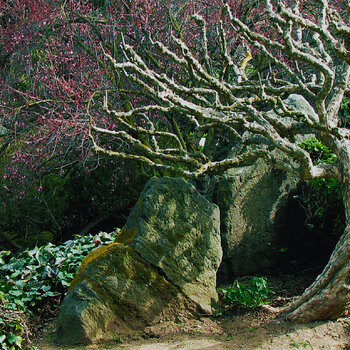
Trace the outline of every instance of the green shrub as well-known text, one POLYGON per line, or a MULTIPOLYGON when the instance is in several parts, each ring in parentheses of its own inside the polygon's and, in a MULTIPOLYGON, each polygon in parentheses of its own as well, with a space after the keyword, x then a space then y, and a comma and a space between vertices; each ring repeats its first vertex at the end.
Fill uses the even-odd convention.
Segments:
MULTIPOLYGON (((337 155, 315 137, 310 137, 301 142, 301 147, 307 151, 310 155, 315 164, 333 164, 337 162, 337 155)), ((341 197, 341 189, 338 180, 332 178, 328 179, 323 178, 319 179, 311 180, 310 182, 315 190, 325 195, 334 194, 340 199, 341 197)))
POLYGON ((223 292, 224 300, 227 304, 234 305, 242 306, 249 309, 254 308, 260 306, 265 302, 268 297, 270 293, 275 293, 267 287, 267 282, 265 278, 261 277, 253 277, 247 285, 246 285, 235 280, 231 288, 226 289, 222 288, 218 289, 223 292))
POLYGON ((336 162, 337 158, 334 152, 332 151, 315 137, 312 136, 307 138, 300 144, 302 148, 309 152, 310 155, 313 161, 317 164, 323 164, 328 163, 332 164, 336 162))
POLYGON ((91 235, 81 236, 76 236, 74 240, 70 240, 61 245, 56 246, 50 243, 44 246, 24 251, 11 257, 9 251, 0 251, 0 348, 7 350, 21 349, 30 346, 27 327, 25 321, 26 315, 34 316, 39 307, 50 300, 57 304, 59 299, 65 292, 85 256, 95 247, 94 238, 103 244, 113 243, 115 235, 101 232, 95 237, 91 235))
MULTIPOLYGON (((342 191, 338 180, 333 178, 312 179, 303 185, 302 192, 299 196, 299 201, 304 209, 307 216, 306 221, 306 225, 319 231, 325 230, 336 238, 342 234, 345 227, 345 219, 342 214, 343 210, 342 191)), ((310 156, 315 164, 335 164, 338 160, 336 154, 315 137, 309 137, 300 144, 302 148, 309 152, 310 156)))
POLYGON ((27 318, 26 314, 22 311, 14 310, 8 308, 8 301, 5 297, 4 293, 0 292, 0 348, 6 350, 10 350, 21 349, 25 347, 29 347, 31 343, 29 338, 29 334, 27 322, 27 318))

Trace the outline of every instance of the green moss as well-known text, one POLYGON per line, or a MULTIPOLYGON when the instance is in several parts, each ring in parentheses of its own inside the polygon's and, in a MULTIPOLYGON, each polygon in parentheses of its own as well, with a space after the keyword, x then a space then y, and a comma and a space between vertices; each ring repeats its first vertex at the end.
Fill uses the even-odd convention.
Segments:
MULTIPOLYGON (((101 258, 107 258, 110 264, 101 264, 107 266, 114 266, 117 271, 125 276, 127 279, 142 280, 146 283, 150 281, 152 282, 156 280, 160 277, 157 272, 153 270, 151 266, 147 262, 134 252, 133 248, 119 243, 113 243, 93 250, 83 261, 75 277, 71 283, 69 289, 73 288, 84 279, 89 279, 85 272, 88 265, 101 258)), ((104 271, 100 270, 108 275, 108 270, 104 271)))
MULTIPOLYGON (((133 248, 117 243, 114 243, 98 248, 91 252, 83 261, 74 279, 71 283, 69 289, 72 289, 84 279, 90 280, 90 279, 86 272, 86 269, 89 264, 93 264, 98 259, 108 258, 109 264, 106 264, 107 270, 103 270, 101 265, 101 272, 107 275, 113 274, 113 272, 108 270, 108 268, 114 268, 127 279, 128 279, 151 285, 162 294, 174 293, 174 287, 162 276, 158 274, 156 270, 133 250, 133 248)), ((98 291, 99 294, 104 294, 99 282, 96 283, 96 279, 94 277, 90 282, 94 285, 94 289, 98 291)))
POLYGON ((134 240, 138 233, 137 229, 129 230, 124 227, 123 227, 121 231, 117 236, 115 240, 116 243, 125 244, 125 245, 130 243, 134 240))
POLYGON ((137 281, 143 281, 146 283, 152 282, 159 277, 158 273, 150 266, 150 264, 137 254, 132 247, 119 244, 116 251, 114 252, 112 260, 113 265, 114 265, 119 273, 123 274, 125 278, 130 279, 137 281))
POLYGON ((98 258, 105 254, 119 244, 117 243, 111 243, 111 244, 104 246, 101 247, 94 250, 87 255, 82 262, 76 275, 69 287, 69 289, 71 289, 77 285, 83 278, 84 273, 88 264, 89 264, 98 258))

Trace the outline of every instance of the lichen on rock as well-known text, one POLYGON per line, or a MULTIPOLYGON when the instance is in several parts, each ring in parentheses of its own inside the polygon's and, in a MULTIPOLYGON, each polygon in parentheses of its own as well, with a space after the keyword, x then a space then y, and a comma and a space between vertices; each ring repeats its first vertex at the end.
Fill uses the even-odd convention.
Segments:
POLYGON ((204 197, 190 184, 181 178, 172 178, 164 177, 160 179, 153 178, 147 183, 137 203, 130 214, 126 225, 116 239, 117 242, 127 243, 146 260, 160 269, 172 283, 180 288, 188 297, 199 305, 204 312, 212 313, 212 302, 217 300, 216 283, 216 273, 219 267, 222 256, 220 233, 220 215, 218 207, 204 197))
POLYGON ((200 312, 212 313, 212 302, 217 300, 216 285, 216 273, 221 261, 222 254, 219 228, 220 224, 218 207, 208 201, 197 192, 195 188, 182 179, 163 178, 155 179, 149 181, 131 213, 125 226, 116 238, 115 243, 96 249, 84 259, 75 278, 72 283, 60 309, 57 325, 57 334, 61 343, 67 344, 92 343, 104 340, 114 339, 121 335, 142 332, 148 326, 164 321, 177 321, 189 318, 197 317, 200 312))
POLYGON ((65 344, 87 344, 116 338, 121 335, 141 332, 149 325, 156 324, 162 320, 176 320, 180 317, 197 317, 196 305, 183 294, 180 289, 170 283, 130 247, 115 243, 97 249, 85 258, 76 277, 72 283, 61 307, 57 323, 58 342, 65 344))

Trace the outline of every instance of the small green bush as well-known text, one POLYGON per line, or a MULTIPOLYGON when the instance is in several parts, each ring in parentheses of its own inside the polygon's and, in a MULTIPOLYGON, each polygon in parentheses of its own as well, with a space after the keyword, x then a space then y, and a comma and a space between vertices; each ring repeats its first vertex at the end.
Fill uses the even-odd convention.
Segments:
MULTIPOLYGON (((91 234, 86 236, 78 237, 74 240, 66 241, 63 245, 56 246, 50 243, 44 246, 26 250, 15 256, 11 257, 7 264, 3 263, 0 267, 1 275, 5 277, 0 278, 0 292, 5 293, 9 302, 9 307, 22 310, 34 308, 40 305, 45 298, 61 295, 68 286, 85 256, 95 247, 94 238, 91 234)), ((105 233, 101 233, 96 237, 103 243, 112 243, 114 238, 113 235, 105 233)), ((8 252, 0 252, 0 259, 4 260, 8 252)))
MULTIPOLYGON (((315 164, 333 164, 337 162, 337 155, 315 137, 309 137, 300 144, 302 148, 306 150, 310 155, 315 164)), ((340 185, 338 180, 330 178, 331 179, 326 179, 322 178, 322 179, 311 180, 311 183, 314 189, 322 194, 335 194, 339 198, 341 198, 341 190, 340 185)))
POLYGON ((263 277, 253 277, 247 285, 246 285, 235 280, 231 288, 226 289, 222 288, 218 289, 223 292, 224 300, 227 304, 234 305, 242 306, 249 309, 254 308, 260 306, 265 302, 268 297, 270 293, 275 293, 267 287, 267 280, 263 277))
MULTIPOLYGON (((322 178, 311 180, 302 185, 302 190, 298 198, 301 205, 305 210, 306 218, 305 225, 319 232, 327 232, 336 240, 343 232, 345 228, 345 219, 343 216, 343 210, 342 192, 340 184, 338 180, 333 178, 322 178)), ((335 164, 338 160, 336 154, 315 137, 309 137, 299 144, 303 148, 310 154, 311 158, 315 164, 335 164)))
POLYGON ((323 164, 328 163, 332 164, 337 162, 337 158, 334 152, 333 152, 326 146, 315 137, 312 136, 307 138, 300 144, 302 148, 306 150, 310 155, 313 160, 316 164, 323 164))
POLYGON ((8 301, 5 297, 4 293, 0 292, 0 348, 4 350, 11 350, 20 349, 24 348, 23 343, 28 347, 29 347, 31 343, 29 337, 29 333, 27 323, 27 317, 23 311, 8 309, 8 301))
POLYGON ((0 349, 11 350, 27 348, 31 345, 28 336, 29 332, 25 320, 29 314, 33 316, 39 307, 50 300, 57 304, 59 299, 65 292, 85 256, 96 247, 94 240, 104 244, 108 244, 114 242, 114 233, 110 234, 101 232, 95 237, 91 235, 81 236, 76 236, 74 240, 70 240, 61 245, 56 246, 50 243, 44 246, 26 250, 11 257, 9 251, 0 251, 0 349))

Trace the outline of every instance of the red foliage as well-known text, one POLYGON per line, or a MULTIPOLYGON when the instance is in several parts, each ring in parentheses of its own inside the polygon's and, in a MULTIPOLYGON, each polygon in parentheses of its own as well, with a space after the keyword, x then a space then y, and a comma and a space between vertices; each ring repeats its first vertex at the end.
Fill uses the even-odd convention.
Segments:
MULTIPOLYGON (((95 91, 116 88, 116 78, 109 71, 103 56, 102 47, 113 55, 122 54, 117 51, 121 33, 143 53, 150 49, 148 35, 168 43, 172 28, 169 14, 169 10, 183 28, 183 32, 192 45, 198 45, 199 32, 190 17, 197 12, 204 17, 208 24, 208 34, 213 51, 218 42, 215 38, 218 22, 226 18, 223 13, 221 0, 212 0, 204 2, 199 0, 150 0, 100 1, 106 5, 94 6, 95 1, 31 0, 0 0, 0 48, 2 53, 0 57, 0 122, 8 131, 6 138, 12 145, 6 165, 5 180, 6 192, 11 193, 10 179, 13 178, 13 184, 20 186, 25 183, 27 174, 40 176, 49 171, 63 169, 70 164, 83 161, 89 156, 88 123, 85 106, 95 91)), ((228 0, 237 15, 255 26, 261 26, 264 31, 268 29, 267 22, 262 16, 263 1, 259 0, 243 1, 228 0)), ((101 112, 99 107, 90 112, 97 115, 102 124, 110 123, 101 112)), ((237 33, 230 31, 229 44, 234 48, 237 43, 237 33)), ((18 193, 23 194, 23 188, 18 193)))

